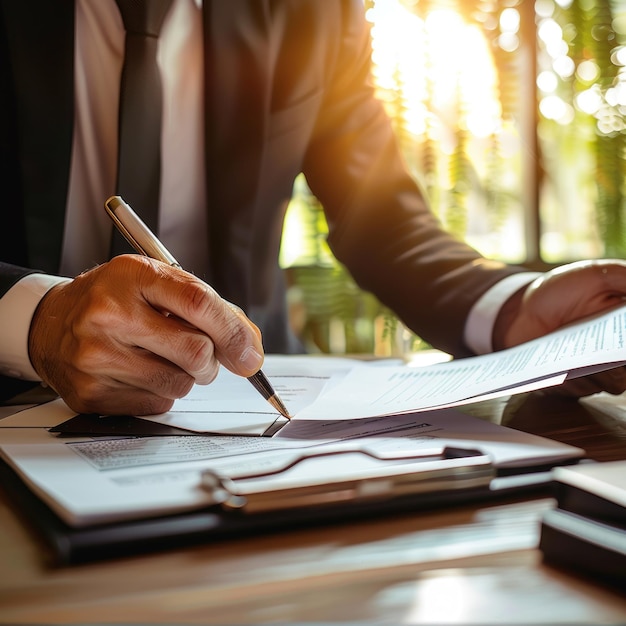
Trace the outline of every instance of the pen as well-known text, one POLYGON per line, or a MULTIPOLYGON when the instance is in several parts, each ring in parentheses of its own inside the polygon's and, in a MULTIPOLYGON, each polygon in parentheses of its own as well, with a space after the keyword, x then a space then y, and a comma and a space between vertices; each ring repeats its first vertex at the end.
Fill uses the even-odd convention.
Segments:
MULTIPOLYGON (((134 249, 140 254, 163 262, 174 267, 183 268, 128 204, 119 196, 112 196, 105 201, 105 208, 116 227, 134 249)), ((260 370, 248 379, 261 395, 282 415, 291 420, 290 414, 263 372, 260 370)))

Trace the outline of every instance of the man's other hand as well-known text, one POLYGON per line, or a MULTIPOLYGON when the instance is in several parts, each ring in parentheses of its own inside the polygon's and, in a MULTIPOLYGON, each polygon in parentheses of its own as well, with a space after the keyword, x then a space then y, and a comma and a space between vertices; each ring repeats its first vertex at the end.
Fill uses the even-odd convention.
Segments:
MULTIPOLYGON (((539 337, 579 320, 607 311, 626 302, 626 260, 590 260, 568 264, 547 272, 530 284, 524 292, 519 294, 507 303, 499 316, 494 329, 494 349, 507 348, 539 337)), ((569 381, 553 390, 576 396, 584 396, 603 391, 616 394, 626 391, 626 368, 621 367, 569 381)))

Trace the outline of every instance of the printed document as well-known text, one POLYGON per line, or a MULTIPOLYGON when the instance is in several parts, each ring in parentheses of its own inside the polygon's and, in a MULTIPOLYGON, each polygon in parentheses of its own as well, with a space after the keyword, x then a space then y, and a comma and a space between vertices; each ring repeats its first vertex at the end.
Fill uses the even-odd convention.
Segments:
POLYGON ((350 419, 412 412, 474 401, 487 394, 514 393, 522 385, 536 382, 538 387, 555 384, 559 376, 574 377, 626 363, 626 308, 622 307, 599 317, 567 327, 541 338, 504 351, 415 369, 403 367, 382 367, 375 370, 364 367, 354 368, 335 386, 297 414, 297 419, 350 419))
MULTIPOLYGON (((560 384, 568 377, 574 377, 626 363, 626 307, 621 307, 596 318, 572 325, 546 336, 510 349, 490 354, 414 368, 382 362, 364 363, 348 359, 331 359, 320 357, 268 357, 264 369, 296 421, 358 419, 428 410, 464 404, 499 395, 507 395, 560 384)), ((230 424, 231 432, 258 434, 261 428, 280 418, 252 388, 250 384, 222 368, 216 382, 205 387, 196 386, 190 396, 177 401, 170 412, 145 419, 198 432, 226 432, 230 424), (256 418, 256 431, 245 430, 256 418), (239 431, 233 430, 240 421, 243 425, 239 431)))

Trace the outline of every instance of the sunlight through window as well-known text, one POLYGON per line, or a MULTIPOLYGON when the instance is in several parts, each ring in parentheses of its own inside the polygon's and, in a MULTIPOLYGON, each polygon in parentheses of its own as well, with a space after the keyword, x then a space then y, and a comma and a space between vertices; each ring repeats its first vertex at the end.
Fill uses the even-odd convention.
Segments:
POLYGON ((521 203, 510 200, 520 195, 518 175, 512 174, 519 171, 519 137, 510 110, 505 115, 492 44, 485 36, 486 23, 491 19, 491 28, 499 34, 495 39, 502 54, 509 54, 519 48, 520 14, 513 6, 507 7, 496 16, 482 14, 479 20, 469 20, 447 3, 432 3, 428 11, 418 14, 419 4, 398 0, 374 0, 365 15, 372 25, 373 70, 378 92, 394 122, 410 171, 428 193, 432 208, 449 230, 470 242, 485 254, 515 262, 523 259, 525 254, 521 203))

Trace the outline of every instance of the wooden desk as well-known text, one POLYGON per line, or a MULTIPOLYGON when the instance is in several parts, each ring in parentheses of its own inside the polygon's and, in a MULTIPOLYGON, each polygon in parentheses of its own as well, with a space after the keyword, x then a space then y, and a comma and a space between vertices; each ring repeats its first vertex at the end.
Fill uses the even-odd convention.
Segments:
MULTIPOLYGON (((235 623, 239 624, 327 622, 519 624, 523 623, 615 624, 626 622, 626 599, 615 590, 543 564, 537 548, 539 515, 553 503, 549 498, 511 500, 385 518, 222 542, 157 554, 60 569, 47 568, 39 541, 12 511, 6 499, 0 493, 0 621, 4 623, 235 623)), ((590 412, 574 401, 534 394, 472 407, 472 411, 488 419, 586 448, 591 458, 605 460, 626 459, 626 423, 590 412)))

